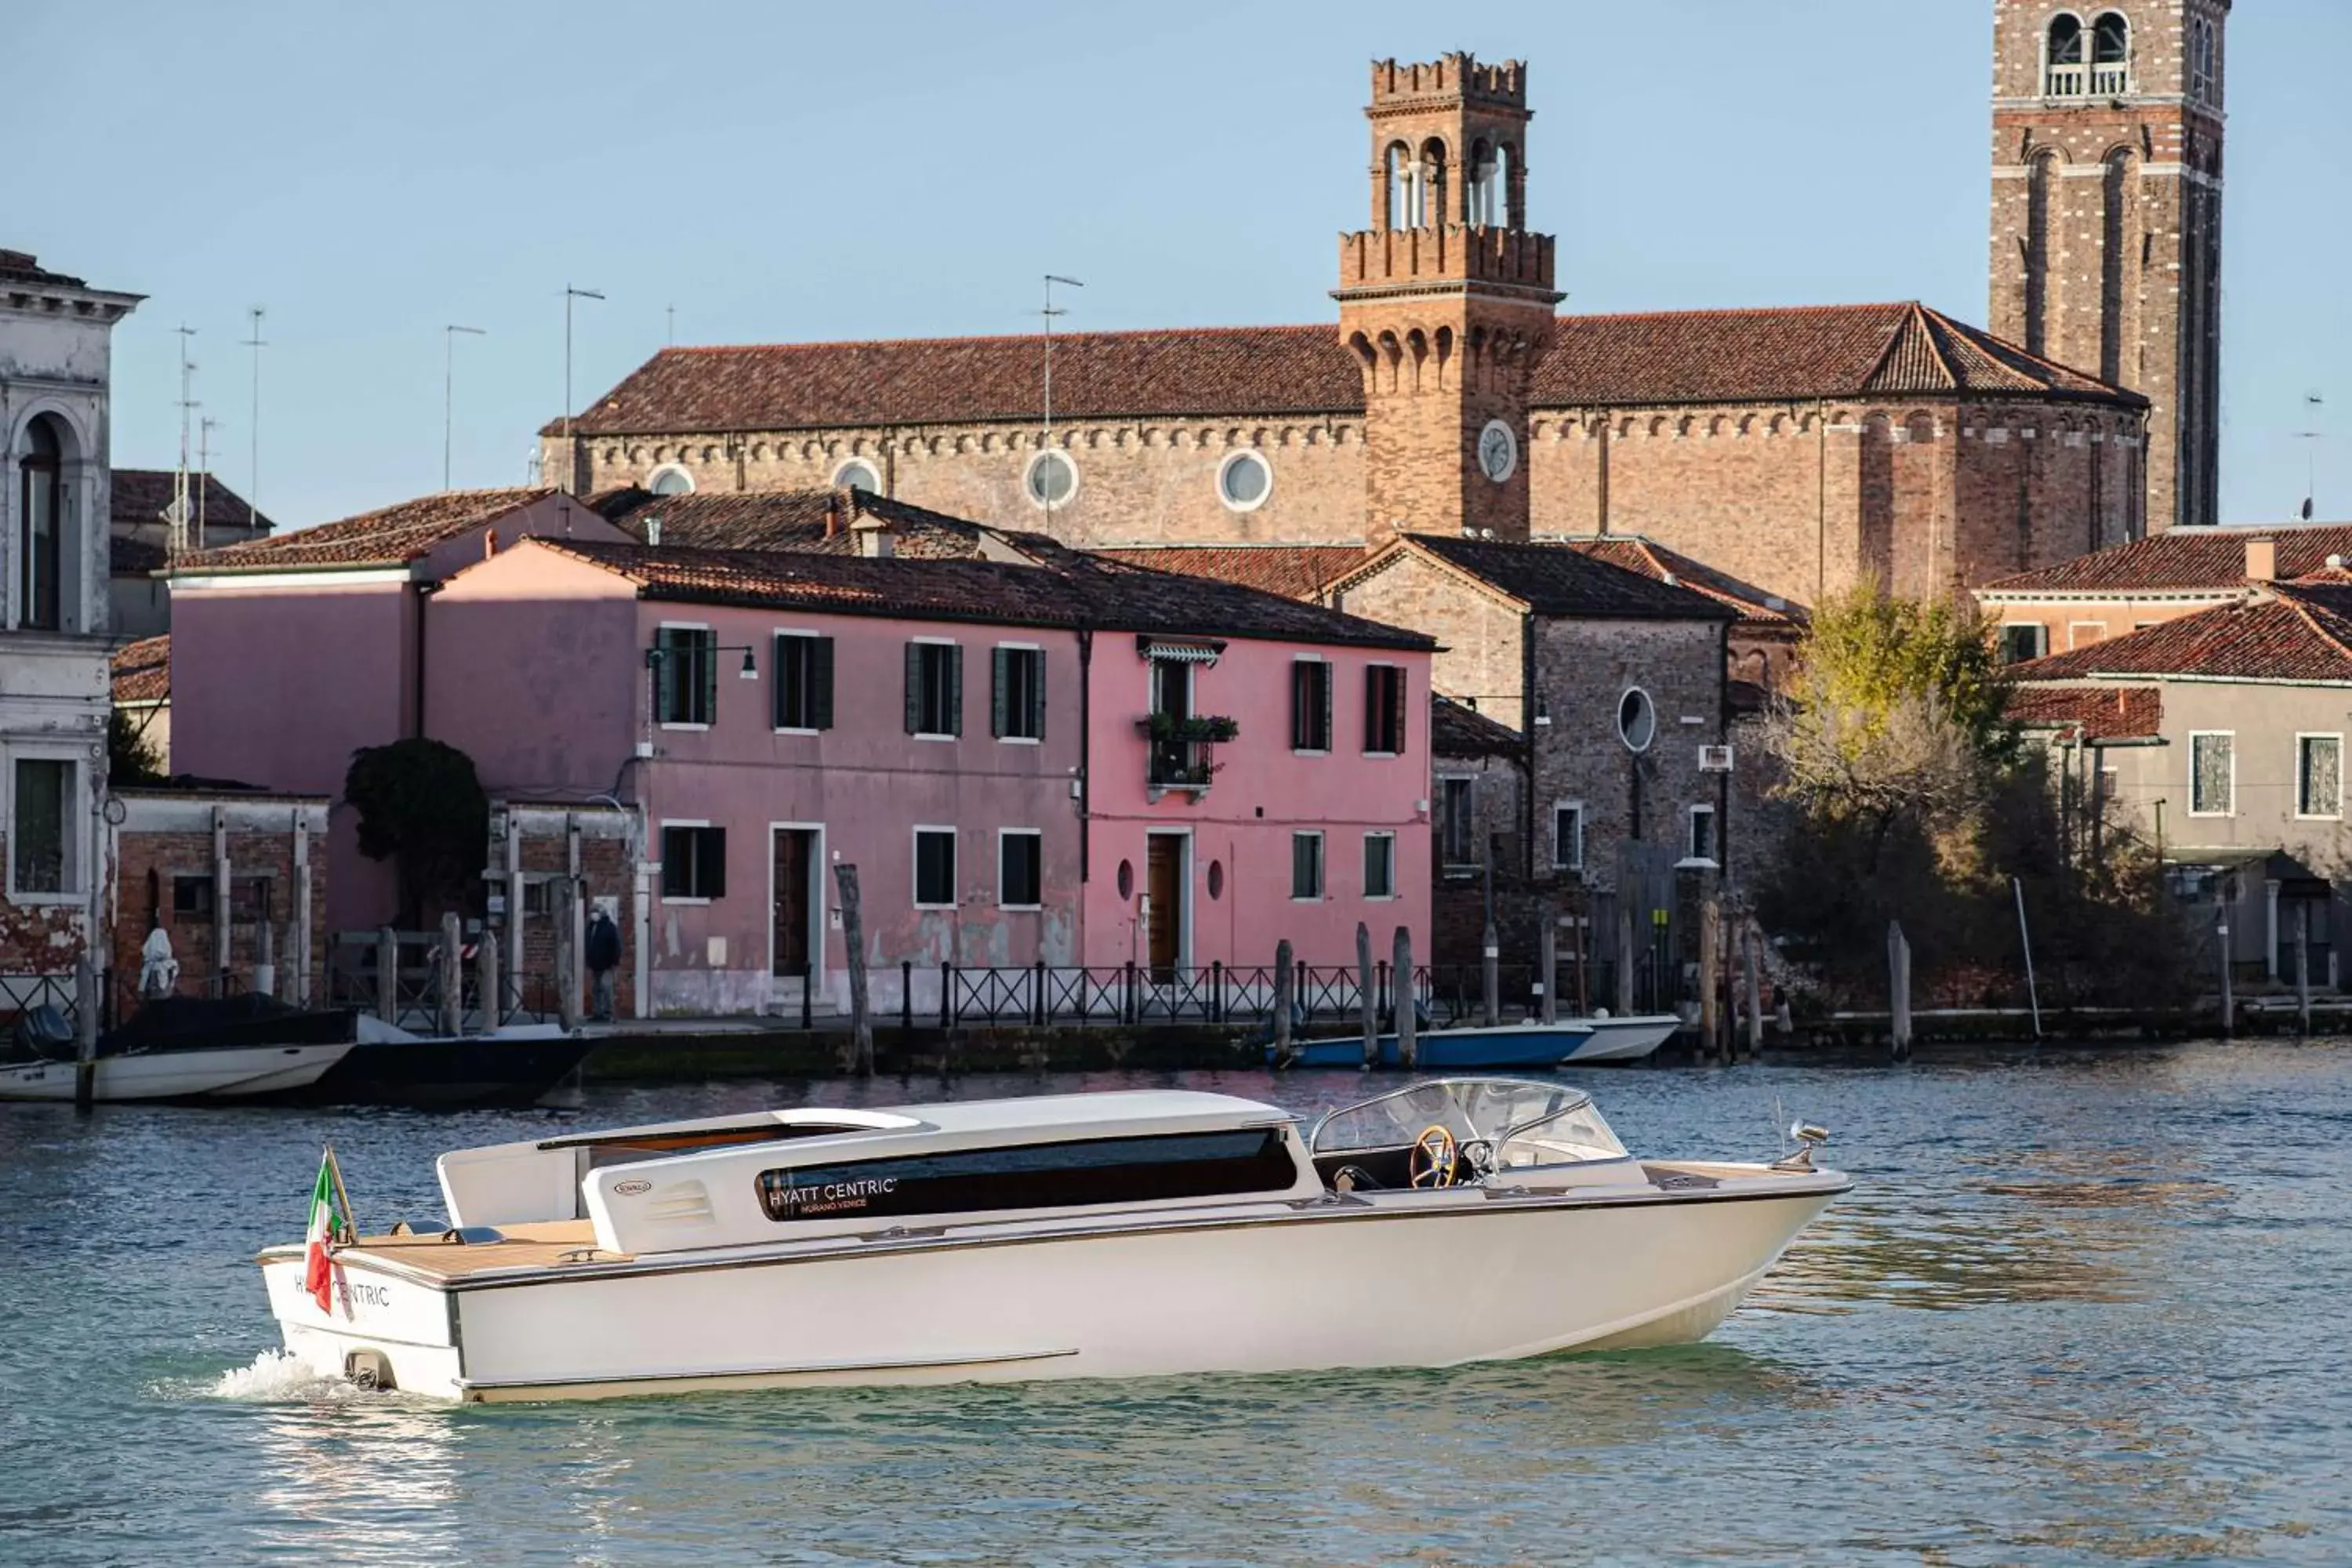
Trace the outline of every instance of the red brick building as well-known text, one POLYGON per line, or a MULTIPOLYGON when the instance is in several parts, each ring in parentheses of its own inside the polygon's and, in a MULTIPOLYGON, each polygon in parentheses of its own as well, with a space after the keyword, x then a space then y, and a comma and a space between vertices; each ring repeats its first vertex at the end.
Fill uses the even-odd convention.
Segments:
POLYGON ((1529 108, 1526 67, 1450 54, 1433 62, 1371 68, 1367 226, 1339 237, 1336 322, 1321 325, 1055 335, 1051 343, 1052 419, 1045 418, 1046 341, 1026 337, 666 349, 542 440, 546 478, 574 493, 633 486, 675 494, 847 487, 1086 546, 1303 544, 1365 548, 1400 531, 1644 535, 1777 595, 1806 602, 1871 574, 1906 592, 1945 592, 2136 537, 2146 525, 2142 396, 1913 303, 1614 316, 1559 316, 1553 240, 1525 226, 1529 108))

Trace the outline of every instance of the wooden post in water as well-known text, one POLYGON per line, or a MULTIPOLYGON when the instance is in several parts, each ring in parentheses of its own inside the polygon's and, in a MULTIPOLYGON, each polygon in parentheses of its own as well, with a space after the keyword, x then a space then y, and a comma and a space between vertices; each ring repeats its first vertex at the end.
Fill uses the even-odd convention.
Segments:
POLYGON ((1409 927, 1399 925, 1395 930, 1392 945, 1393 972, 1396 977, 1393 1008, 1401 1066, 1409 1072, 1417 1067, 1417 1028, 1415 973, 1409 927))
POLYGON ((271 998, 276 993, 275 924, 265 910, 262 917, 257 923, 257 939, 256 960, 251 988, 257 994, 271 998))
POLYGON ((1362 1064, 1365 1068, 1376 1068, 1380 1059, 1377 997, 1373 989, 1370 936, 1368 925, 1360 921, 1356 930, 1360 1026, 1362 1039, 1362 1064))
POLYGON ((2232 956, 2231 945, 2231 929, 2226 912, 2226 906, 2219 906, 2221 912, 2215 927, 2220 952, 2221 976, 2221 1032, 2225 1038, 2234 1035, 2234 1004, 2232 956))
POLYGON ((1558 1022, 1558 914, 1555 907, 1548 902, 1541 907, 1538 983, 1539 987, 1540 1021, 1547 1026, 1558 1022))
POLYGON ((1742 945, 1742 980, 1748 1053, 1751 1060, 1760 1058, 1764 1033, 1760 1005, 1761 998, 1759 979, 1761 929, 1751 921, 1744 927, 1742 945))
POLYGON ((94 1102, 99 1013, 100 1009, 96 965, 86 952, 75 963, 77 1063, 75 1083, 75 1104, 78 1110, 88 1110, 94 1102))
POLYGON ((1699 1027, 1702 1051, 1708 1056, 1721 1054, 1723 1037, 1720 1015, 1721 912, 1719 894, 1710 888, 1702 897, 1700 905, 1699 959, 1700 1012, 1699 1027))
POLYGON ((477 994, 482 1015, 482 1033, 493 1032, 500 1026, 503 1013, 500 984, 499 941, 487 927, 477 946, 477 994))
POLYGON ((1891 1046, 1895 1060, 1909 1059, 1912 1046, 1911 981, 1911 951, 1898 921, 1890 921, 1887 941, 1890 978, 1891 1046))
POLYGON ((2295 945, 2294 968, 2298 1005, 2298 1035, 2306 1039, 2311 1032, 2311 994, 2309 970, 2308 930, 2310 903, 2308 900, 2297 900, 2294 938, 2295 945))
POLYGON ((862 923, 858 874, 854 863, 839 863, 835 866, 848 966, 854 1070, 861 1077, 872 1076, 875 1070, 874 1046, 868 1006, 866 959, 862 940, 862 923))
POLYGON ((1481 1019, 1484 1026, 1491 1028, 1499 1025, 1499 947, 1496 929, 1490 916, 1482 933, 1482 996, 1481 1019))
POLYGON ((397 1025, 399 1017, 398 987, 399 962, 399 945, 396 932, 391 925, 379 928, 376 945, 377 962, 377 1014, 381 1020, 388 1024, 397 1025))
POLYGON ((1618 956, 1614 989, 1616 1012, 1621 1017, 1633 1014, 1635 950, 1632 896, 1629 890, 1621 889, 1618 895, 1618 956))
POLYGON ((578 927, 577 906, 580 895, 580 881, 567 874, 552 879, 553 931, 555 945, 555 984, 559 1022, 567 1034, 580 1027, 582 1014, 581 964, 583 954, 574 932, 578 927))
POLYGON ((1295 983, 1293 948, 1287 938, 1277 941, 1273 980, 1273 1008, 1272 1026, 1276 1067, 1286 1066, 1293 1053, 1292 1030, 1292 1012, 1295 983))
POLYGON ((462 921, 456 910, 445 910, 441 922, 438 970, 439 989, 438 1032, 445 1037, 454 1037, 461 1033, 463 999, 462 921))

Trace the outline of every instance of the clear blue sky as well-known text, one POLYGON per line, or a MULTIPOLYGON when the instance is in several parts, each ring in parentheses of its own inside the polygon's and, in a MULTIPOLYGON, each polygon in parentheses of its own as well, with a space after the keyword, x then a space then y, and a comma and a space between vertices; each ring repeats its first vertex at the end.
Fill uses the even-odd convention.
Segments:
MULTIPOLYGON (((1366 60, 1462 48, 1531 61, 1530 219, 1558 236, 1565 309, 1594 311, 1916 298, 1972 321, 1985 318, 1990 0, 1567 0, 1475 13, 1425 2, 950 5, 411 3, 390 6, 14 0, 0 140, 18 155, 0 214, 0 242, 100 285, 150 296, 116 334, 114 459, 168 468, 177 454, 175 325, 189 324, 225 480, 249 483, 247 305, 266 304, 259 500, 283 524, 319 522, 439 487, 445 323, 488 329, 458 343, 457 483, 520 483, 536 427, 562 405, 562 291, 567 280, 610 296, 578 307, 575 389, 583 403, 663 344, 669 305, 681 343, 1028 331, 1045 270, 1085 279, 1067 325, 1099 328, 1330 321, 1335 233, 1364 222, 1366 60)), ((2243 0, 2231 21, 2224 318, 2224 515, 2232 521, 2284 517, 2304 494, 2305 394, 2321 392, 2320 511, 2352 517, 2352 310, 2346 298, 2352 5, 2343 0, 2243 0)))

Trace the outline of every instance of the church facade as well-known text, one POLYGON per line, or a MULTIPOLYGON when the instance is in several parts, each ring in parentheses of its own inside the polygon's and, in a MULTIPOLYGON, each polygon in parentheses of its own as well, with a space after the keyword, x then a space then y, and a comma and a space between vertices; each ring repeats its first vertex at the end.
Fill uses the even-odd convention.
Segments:
POLYGON ((1233 542, 1375 546, 1402 531, 1527 537, 1639 534, 1789 599, 1806 603, 1870 574, 1906 593, 1945 593, 2129 540, 2172 519, 2149 511, 2148 396, 1915 303, 1602 316, 1559 315, 1552 238, 1524 226, 1529 112, 1525 66, 1450 55, 1430 63, 1376 62, 1371 70, 1367 226, 1339 237, 1335 320, 1319 325, 983 338, 666 349, 542 441, 547 479, 580 494, 635 486, 664 493, 862 487, 937 510, 1090 546, 1233 542))

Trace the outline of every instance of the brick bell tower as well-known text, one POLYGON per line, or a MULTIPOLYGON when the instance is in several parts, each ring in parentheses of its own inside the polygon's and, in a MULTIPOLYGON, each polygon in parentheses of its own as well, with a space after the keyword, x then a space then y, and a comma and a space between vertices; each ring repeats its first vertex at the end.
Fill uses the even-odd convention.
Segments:
POLYGON ((2216 521, 2224 38, 2231 0, 1996 1, 1990 323, 1993 331, 2042 356, 2139 392, 2152 400, 2147 435, 2145 531, 2216 521))
POLYGON ((1522 62, 1484 65, 1464 52, 1426 63, 1375 62, 1371 68, 1370 227, 1340 237, 1339 331, 1365 374, 1366 534, 1373 542, 1404 530, 1434 532, 1490 530, 1496 537, 1526 538, 1529 516, 1526 412, 1529 371, 1549 340, 1555 303, 1553 238, 1525 229, 1526 71, 1522 62))

